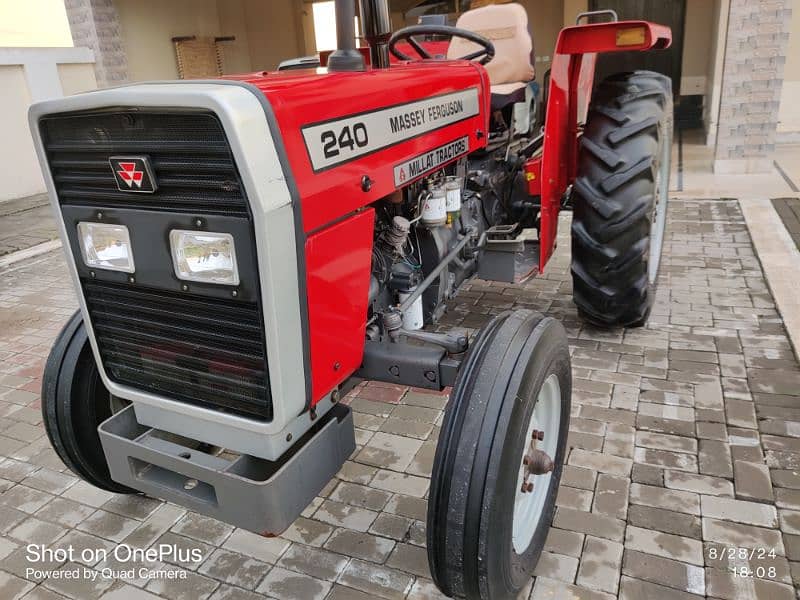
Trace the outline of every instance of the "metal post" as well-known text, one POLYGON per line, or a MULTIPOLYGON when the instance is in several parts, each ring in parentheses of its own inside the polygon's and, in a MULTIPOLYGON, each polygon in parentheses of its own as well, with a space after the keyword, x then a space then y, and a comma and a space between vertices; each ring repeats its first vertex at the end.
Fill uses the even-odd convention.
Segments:
POLYGON ((355 0, 335 0, 337 39, 337 49, 328 57, 328 70, 333 71, 364 71, 365 67, 363 57, 355 45, 355 0))
POLYGON ((389 58, 388 43, 392 30, 389 7, 387 0, 359 0, 362 29, 365 38, 370 48, 371 62, 373 68, 388 68, 390 63, 389 58))

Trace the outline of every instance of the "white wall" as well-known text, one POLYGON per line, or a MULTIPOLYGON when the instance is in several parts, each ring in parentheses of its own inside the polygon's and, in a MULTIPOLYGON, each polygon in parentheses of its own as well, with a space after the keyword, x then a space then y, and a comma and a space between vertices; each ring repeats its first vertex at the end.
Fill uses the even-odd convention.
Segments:
POLYGON ((715 0, 688 0, 686 4, 686 11, 684 25, 684 44, 682 58, 682 69, 680 87, 681 95, 703 95, 707 93, 708 79, 710 64, 711 49, 714 42, 715 23, 714 18, 715 0))
POLYGON ((222 43, 226 74, 275 69, 281 60, 301 56, 306 53, 302 16, 303 4, 296 0, 114 0, 118 15, 128 61, 129 79, 133 81, 178 79, 178 71, 172 38, 184 36, 235 36, 235 41, 222 43))
POLYGON ((717 135, 720 107, 724 61, 729 16, 730 0, 713 0, 711 23, 709 29, 711 33, 711 45, 708 66, 708 74, 705 84, 705 95, 703 119, 706 132, 706 145, 715 145, 717 135))
POLYGON ((133 81, 168 79, 178 79, 177 63, 172 38, 182 36, 216 36, 220 35, 216 0, 114 0, 117 10, 128 60, 129 78, 133 81))
POLYGON ((779 120, 777 129, 779 141, 800 141, 800 85, 800 0, 795 0, 793 8, 789 42, 786 55, 786 62, 784 70, 784 77, 779 114, 779 120))
POLYGON ((94 61, 91 51, 85 48, 0 48, 0 129, 3 135, 0 151, 0 201, 28 196, 44 192, 45 188, 29 129, 27 114, 31 103, 96 88, 93 65, 94 61))

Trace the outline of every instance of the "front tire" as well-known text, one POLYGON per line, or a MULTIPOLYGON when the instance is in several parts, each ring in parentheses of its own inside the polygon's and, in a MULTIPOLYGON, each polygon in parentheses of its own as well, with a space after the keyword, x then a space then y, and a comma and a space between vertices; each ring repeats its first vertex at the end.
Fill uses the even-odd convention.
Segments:
POLYGON ((654 303, 666 221, 673 121, 671 80, 663 75, 646 70, 614 75, 601 82, 595 92, 581 143, 577 176, 573 190, 572 255, 573 294, 580 316, 591 323, 603 327, 645 325, 654 303))
POLYGON ((475 600, 504 600, 514 597, 528 583, 543 548, 555 508, 555 500, 565 457, 570 412, 571 374, 566 332, 559 322, 526 309, 497 316, 478 335, 460 371, 445 414, 434 461, 427 515, 427 547, 429 564, 434 581, 444 595, 475 600), (525 457, 537 456, 537 449, 547 455, 548 466, 531 475, 533 461, 524 462, 525 457), (523 493, 522 485, 532 484, 523 493), (540 441, 536 432, 543 431, 540 441))
POLYGON ((80 310, 65 325, 56 340, 45 365, 42 384, 41 405, 44 426, 51 444, 62 461, 75 475, 97 487, 114 493, 129 494, 137 492, 112 480, 97 431, 98 425, 111 416, 120 405, 118 399, 112 397, 101 381, 80 310))

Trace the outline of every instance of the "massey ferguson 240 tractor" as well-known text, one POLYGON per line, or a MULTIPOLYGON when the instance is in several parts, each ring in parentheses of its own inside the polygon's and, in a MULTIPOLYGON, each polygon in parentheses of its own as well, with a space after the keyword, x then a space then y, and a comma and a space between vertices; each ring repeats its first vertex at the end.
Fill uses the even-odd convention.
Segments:
POLYGON ((558 36, 543 107, 536 108, 528 17, 519 4, 491 5, 462 14, 456 27, 421 25, 391 33, 387 0, 359 1, 366 48, 354 44, 354 0, 336 0, 339 47, 318 68, 256 73, 219 80, 141 83, 40 103, 31 108, 30 121, 81 308, 56 340, 44 373, 42 408, 49 439, 66 466, 91 484, 116 493, 147 493, 269 537, 283 532, 337 472, 356 447, 352 414, 340 400, 355 383, 367 379, 436 390, 453 386, 438 440, 428 500, 427 549, 432 577, 445 595, 475 599, 509 599, 529 581, 552 520, 566 450, 571 394, 570 359, 565 331, 558 321, 524 309, 498 315, 476 334, 432 329, 461 285, 472 277, 518 283, 542 271, 554 251, 559 210, 572 205, 572 267, 575 303, 585 320, 600 326, 635 326, 645 323, 653 303, 666 217, 673 95, 669 79, 653 72, 620 73, 593 85, 597 53, 665 48, 672 42, 669 28, 642 21, 618 22, 614 13, 584 15, 558 36))

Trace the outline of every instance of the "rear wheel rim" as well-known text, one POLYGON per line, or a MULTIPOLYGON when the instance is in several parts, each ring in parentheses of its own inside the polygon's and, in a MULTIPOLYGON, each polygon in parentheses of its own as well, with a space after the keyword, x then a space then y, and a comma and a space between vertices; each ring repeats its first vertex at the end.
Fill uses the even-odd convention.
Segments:
POLYGON ((539 391, 526 432, 522 452, 518 459, 519 471, 514 506, 512 529, 512 543, 514 551, 518 554, 523 554, 528 548, 538 527, 547 503, 548 494, 551 483, 552 471, 538 475, 526 477, 526 467, 523 461, 535 431, 544 432, 543 440, 536 442, 536 447, 554 460, 557 452, 561 420, 561 388, 557 375, 553 372, 543 383, 539 391), (523 492, 522 487, 525 482, 533 483, 533 491, 523 492))
POLYGON ((671 162, 671 137, 670 132, 665 130, 662 134, 664 138, 658 161, 658 166, 655 176, 655 206, 650 235, 650 251, 648 269, 648 279, 650 284, 654 284, 658 276, 665 234, 667 210, 669 199, 669 181, 671 162))

